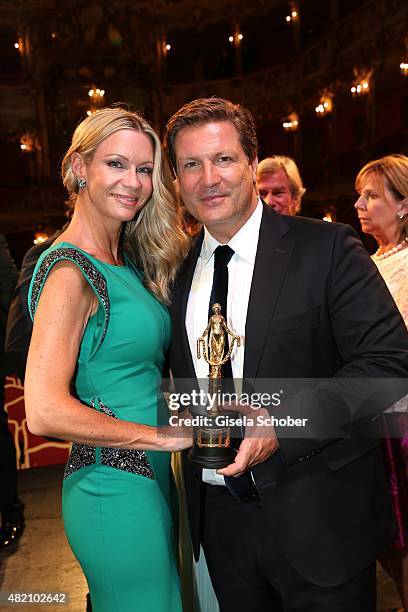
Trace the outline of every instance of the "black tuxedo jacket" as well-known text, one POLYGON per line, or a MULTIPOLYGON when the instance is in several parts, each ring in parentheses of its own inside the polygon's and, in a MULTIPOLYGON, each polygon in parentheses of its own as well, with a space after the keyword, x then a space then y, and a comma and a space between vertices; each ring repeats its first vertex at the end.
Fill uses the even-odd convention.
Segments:
MULTIPOLYGON (((5 374, 5 363, 3 363, 4 355, 4 346, 7 317, 10 306, 12 296, 18 277, 18 270, 11 256, 6 239, 1 233, 0 236, 0 378, 5 374)), ((0 410, 3 404, 0 401, 0 410)))
POLYGON ((21 270, 14 292, 8 315, 5 340, 5 345, 7 368, 7 374, 17 374, 22 382, 24 382, 26 362, 31 338, 33 324, 28 309, 28 298, 29 288, 34 270, 37 262, 41 254, 50 247, 66 226, 64 228, 55 232, 52 236, 42 243, 32 246, 25 255, 22 263, 21 270))
MULTIPOLYGON (((264 205, 247 314, 245 336, 244 377, 255 388, 259 379, 326 379, 308 393, 298 394, 301 400, 284 403, 274 409, 277 416, 291 415, 295 417, 312 416, 310 427, 302 437, 288 437, 277 427, 280 451, 252 470, 262 500, 269 513, 283 552, 301 574, 314 583, 328 586, 342 583, 366 567, 388 543, 393 533, 393 519, 384 472, 379 437, 363 435, 362 424, 368 424, 386 405, 376 401, 344 401, 344 380, 396 378, 406 379, 408 370, 408 335, 404 323, 386 286, 355 232, 348 226, 280 215, 264 205)), ((173 338, 170 353, 170 366, 175 379, 196 378, 185 326, 186 307, 192 279, 203 238, 201 232, 179 275, 172 304, 173 338)), ((196 559, 199 551, 203 486, 200 470, 185 457, 183 463, 192 540, 196 559)))

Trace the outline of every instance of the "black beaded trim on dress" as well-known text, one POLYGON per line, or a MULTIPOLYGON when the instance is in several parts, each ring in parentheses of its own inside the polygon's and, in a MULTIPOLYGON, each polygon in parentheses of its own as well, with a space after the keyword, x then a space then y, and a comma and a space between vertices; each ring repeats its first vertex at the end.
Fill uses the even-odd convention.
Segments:
POLYGON ((100 347, 106 335, 110 316, 110 304, 106 280, 104 277, 82 252, 76 249, 67 247, 62 247, 56 249, 45 256, 36 274, 33 284, 30 303, 30 311, 33 318, 39 294, 48 271, 58 259, 70 259, 77 263, 89 280, 97 293, 103 305, 105 313, 105 320, 102 335, 98 347, 100 347))
MULTIPOLYGON (((141 450, 125 449, 106 447, 101 447, 101 464, 132 473, 143 476, 150 479, 155 480, 155 476, 145 452, 141 450)), ((96 451, 95 447, 74 443, 64 473, 64 479, 80 469, 96 463, 96 451)), ((113 418, 117 418, 116 415, 99 400, 99 405, 102 412, 113 418)), ((95 408, 95 402, 93 399, 91 403, 92 408, 95 408)))
MULTIPOLYGON (((149 461, 145 452, 141 450, 131 449, 126 449, 106 447, 101 447, 101 464, 119 469, 136 474, 141 475, 154 480, 155 476, 151 467, 149 461)), ((99 400, 99 405, 102 412, 113 418, 117 418, 116 415, 99 400)))
POLYGON ((82 468, 92 465, 96 463, 96 451, 95 447, 90 446, 82 444, 73 443, 69 458, 65 468, 63 479, 65 480, 68 476, 82 468))

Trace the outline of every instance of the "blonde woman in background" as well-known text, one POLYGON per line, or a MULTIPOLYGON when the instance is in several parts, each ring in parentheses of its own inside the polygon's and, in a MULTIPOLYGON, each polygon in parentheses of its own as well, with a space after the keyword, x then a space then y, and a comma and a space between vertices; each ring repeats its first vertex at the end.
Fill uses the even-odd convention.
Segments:
MULTIPOLYGON (((394 154, 370 162, 361 169, 356 179, 356 188, 360 196, 355 205, 363 233, 372 235, 378 243, 378 248, 373 258, 391 293, 408 328, 408 156, 394 154)), ((405 609, 408 609, 408 395, 394 405, 384 416, 384 426, 388 435, 385 440, 386 461, 398 531, 391 549, 385 552, 381 560, 384 567, 395 581, 405 609)))

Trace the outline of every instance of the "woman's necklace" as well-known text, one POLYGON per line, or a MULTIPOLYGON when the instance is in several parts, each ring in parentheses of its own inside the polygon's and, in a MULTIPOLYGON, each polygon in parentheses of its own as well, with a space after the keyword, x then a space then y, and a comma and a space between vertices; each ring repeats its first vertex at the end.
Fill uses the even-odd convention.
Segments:
POLYGON ((382 260, 394 254, 408 246, 408 236, 405 236, 398 244, 391 249, 381 254, 380 252, 381 248, 380 246, 379 248, 373 256, 374 257, 379 260, 382 260))

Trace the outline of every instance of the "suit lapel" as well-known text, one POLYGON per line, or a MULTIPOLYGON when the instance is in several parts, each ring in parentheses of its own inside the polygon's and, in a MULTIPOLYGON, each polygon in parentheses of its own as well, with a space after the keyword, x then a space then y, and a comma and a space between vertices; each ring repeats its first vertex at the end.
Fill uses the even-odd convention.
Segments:
POLYGON ((283 282, 285 277, 291 254, 294 245, 292 240, 288 237, 289 227, 283 217, 264 204, 263 214, 260 229, 257 252, 255 262, 248 307, 246 325, 245 338, 244 377, 247 381, 256 377, 269 326, 272 319, 283 282))
POLYGON ((173 315, 173 342, 179 350, 180 359, 183 359, 186 373, 186 378, 195 378, 196 376, 190 349, 185 322, 188 299, 192 281, 197 261, 202 245, 204 234, 203 229, 198 236, 183 266, 178 279, 176 291, 173 301, 172 307, 173 315))

